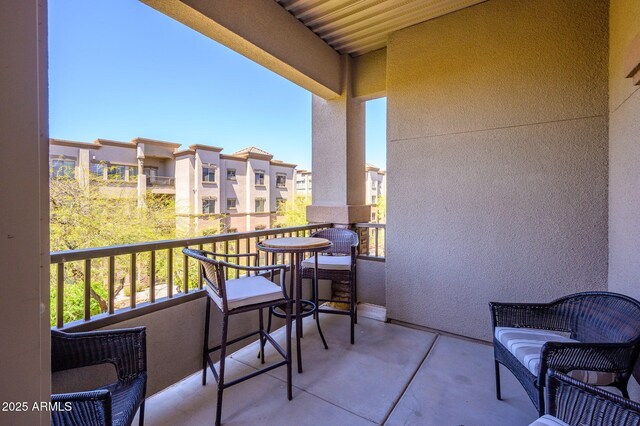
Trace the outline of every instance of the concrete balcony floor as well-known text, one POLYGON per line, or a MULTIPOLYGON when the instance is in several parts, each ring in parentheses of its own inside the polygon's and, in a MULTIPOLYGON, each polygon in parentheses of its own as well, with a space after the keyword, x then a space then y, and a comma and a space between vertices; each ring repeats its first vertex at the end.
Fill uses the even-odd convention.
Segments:
MULTIPOLYGON (((294 361, 293 384, 293 401, 287 401, 285 384, 286 370, 282 367, 225 390, 222 417, 224 425, 364 425, 371 424, 406 425, 527 425, 537 418, 536 411, 524 391, 511 374, 503 369, 502 386, 503 402, 495 399, 492 346, 486 344, 377 321, 361 317, 356 328, 356 345, 349 344, 348 320, 347 316, 325 315, 321 319, 330 350, 324 350, 313 321, 307 317, 302 347, 304 373, 297 374, 294 361)), ((147 399, 145 424, 150 425, 205 425, 215 423, 216 384, 209 370, 207 386, 202 387, 200 372, 147 399)), ((228 356, 226 378, 230 380, 258 368, 261 364, 256 357, 258 345, 254 343, 228 356)), ((267 345, 267 364, 277 359, 275 351, 267 345)), ((284 341, 284 328, 273 333, 279 342, 284 341)))

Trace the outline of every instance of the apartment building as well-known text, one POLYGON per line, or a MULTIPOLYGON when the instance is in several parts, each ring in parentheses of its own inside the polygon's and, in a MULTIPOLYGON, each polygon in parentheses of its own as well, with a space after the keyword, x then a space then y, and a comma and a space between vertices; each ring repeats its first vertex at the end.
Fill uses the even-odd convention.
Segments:
POLYGON ((365 185, 367 203, 374 205, 378 203, 378 197, 386 195, 386 172, 378 167, 370 164, 366 164, 366 187, 365 185))
POLYGON ((179 149, 181 144, 144 138, 136 138, 128 142, 97 139, 91 143, 50 139, 50 165, 52 177, 70 174, 83 184, 97 184, 104 196, 136 198, 141 205, 148 193, 175 197, 178 227, 187 233, 209 229, 213 231, 238 232, 271 227, 276 218, 277 205, 294 195, 294 175, 296 165, 273 159, 273 155, 255 147, 249 147, 229 155, 222 153, 223 148, 203 145, 192 145, 185 149, 179 149))
POLYGON ((295 196, 303 196, 307 198, 311 198, 312 192, 312 171, 302 170, 296 170, 295 181, 295 196))
MULTIPOLYGON (((378 167, 367 163, 365 168, 366 178, 365 195, 366 202, 372 205, 372 221, 377 221, 378 217, 375 206, 378 202, 379 196, 386 196, 386 172, 378 167)), ((297 170, 295 176, 295 196, 304 196, 310 198, 312 194, 312 172, 305 170, 297 170)))

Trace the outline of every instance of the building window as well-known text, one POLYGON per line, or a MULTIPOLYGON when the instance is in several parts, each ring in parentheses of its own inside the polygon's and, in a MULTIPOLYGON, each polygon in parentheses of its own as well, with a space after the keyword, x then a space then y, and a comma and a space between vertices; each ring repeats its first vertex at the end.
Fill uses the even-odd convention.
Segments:
POLYGON ((101 162, 102 163, 91 163, 90 166, 90 174, 98 178, 104 178, 104 172, 106 168, 105 164, 101 162))
POLYGON ((138 167, 136 166, 129 166, 128 169, 128 175, 127 179, 130 181, 137 181, 138 171, 138 167))
POLYGON ((214 214, 215 212, 215 208, 216 200, 214 199, 203 199, 202 202, 202 213, 205 214, 214 214))
POLYGON ((236 209, 237 207, 237 199, 235 198, 227 198, 227 209, 229 210, 236 209))
POLYGON ((215 182, 215 168, 211 167, 203 167, 202 170, 203 171, 202 176, 202 181, 205 182, 215 182))
POLYGON ((64 178, 75 178, 75 161, 66 159, 52 159, 51 162, 50 177, 55 179, 64 178))
POLYGON ((276 187, 279 188, 286 188, 286 184, 287 176, 285 173, 277 173, 276 176, 276 187))
POLYGON ((108 167, 107 173, 108 179, 113 180, 125 180, 126 170, 127 167, 123 165, 112 165, 108 167))
POLYGON ((263 198, 256 198, 255 201, 255 212, 257 213, 261 213, 265 211, 265 201, 267 201, 263 198))
POLYGON ((303 180, 297 180, 296 183, 296 188, 299 189, 304 189, 305 187, 305 181, 303 180))
POLYGON ((376 201, 376 197, 374 194, 371 198, 371 204, 376 204, 377 200, 376 201))
POLYGON ((279 197, 277 198, 276 199, 276 207, 277 211, 279 211, 283 209, 287 199, 279 197))
POLYGON ((227 180, 236 180, 236 169, 227 169, 227 180))
POLYGON ((256 170, 255 173, 255 185, 264 185, 265 176, 265 172, 262 170, 256 170))

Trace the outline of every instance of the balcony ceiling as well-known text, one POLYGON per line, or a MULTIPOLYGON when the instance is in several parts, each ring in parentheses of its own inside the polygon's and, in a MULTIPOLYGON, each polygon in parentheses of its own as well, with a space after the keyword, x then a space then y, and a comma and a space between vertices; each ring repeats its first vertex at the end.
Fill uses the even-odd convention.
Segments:
POLYGON ((274 0, 340 53, 346 53, 357 56, 385 47, 389 33, 486 1, 487 0, 274 0))

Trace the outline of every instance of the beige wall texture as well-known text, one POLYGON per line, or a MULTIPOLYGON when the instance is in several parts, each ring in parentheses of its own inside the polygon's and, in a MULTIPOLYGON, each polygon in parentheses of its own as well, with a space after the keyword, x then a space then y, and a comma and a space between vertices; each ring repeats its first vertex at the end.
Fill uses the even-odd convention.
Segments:
POLYGON ((494 0, 391 34, 387 48, 388 162, 388 188, 386 285, 388 317, 482 339, 490 339, 489 301, 547 301, 565 294, 585 290, 606 290, 607 270, 607 62, 608 2, 541 0, 537 2, 494 0))
POLYGON ((22 1, 0 2, 0 55, 2 62, 0 69, 0 144, 3 154, 0 159, 0 286, 2 293, 0 300, 0 332, 3 342, 0 352, 0 402, 28 402, 28 411, 24 412, 0 410, 0 425, 49 425, 49 412, 31 411, 32 403, 50 400, 49 276, 48 173, 47 24, 47 10, 45 1, 28 0, 22 1))
POLYGON ((626 78, 622 71, 623 57, 632 39, 640 33, 640 3, 636 0, 612 0, 610 7, 609 107, 610 111, 609 124, 609 289, 640 299, 640 107, 640 86, 634 86, 630 79, 626 78))
MULTIPOLYGON (((147 396, 148 397, 196 372, 202 368, 202 354, 206 298, 201 298, 107 327, 107 329, 116 329, 140 326, 145 326, 147 334, 147 365, 148 373, 147 396)), ((53 377, 53 392, 65 392, 94 389, 98 386, 114 382, 115 368, 110 366, 92 367, 56 373, 53 377)), ((232 316, 229 323, 229 333, 230 339, 247 333, 258 328, 258 314, 245 313, 232 316)), ((219 344, 221 337, 221 314, 212 302, 210 334, 210 342, 212 346, 219 344)), ((255 339, 248 339, 230 347, 229 354, 248 344, 255 339)), ((208 386, 215 386, 215 381, 208 379, 208 386)), ((218 361, 219 351, 212 357, 218 361)))

